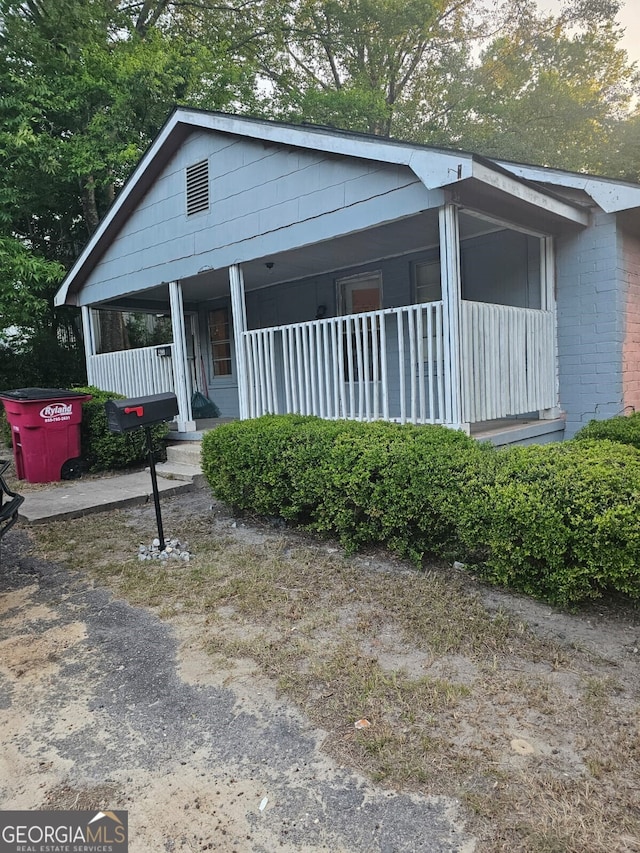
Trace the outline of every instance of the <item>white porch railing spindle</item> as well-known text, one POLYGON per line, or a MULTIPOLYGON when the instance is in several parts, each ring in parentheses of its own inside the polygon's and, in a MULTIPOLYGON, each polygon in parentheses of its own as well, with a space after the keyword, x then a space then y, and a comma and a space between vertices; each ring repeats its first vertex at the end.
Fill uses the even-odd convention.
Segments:
POLYGON ((404 323, 405 312, 397 312, 396 318, 397 322, 398 352, 398 367, 400 398, 400 422, 404 424, 406 421, 406 381, 405 374, 404 323))
MULTIPOLYGON (((429 371, 434 363, 433 344, 433 337, 434 333, 433 324, 433 314, 431 306, 427 306, 425 310, 426 312, 427 327, 426 334, 427 346, 426 359, 429 366, 429 371)), ((430 418, 434 418, 434 382, 432 380, 428 382, 428 410, 430 418)))
POLYGON ((384 420, 389 420, 389 407, 387 350, 386 327, 385 317, 379 318, 380 340, 381 374, 382 416, 384 420))
POLYGON ((304 385, 304 376, 302 362, 302 328, 298 324, 295 328, 295 373, 296 403, 296 411, 303 413, 304 409, 305 390, 304 385))
POLYGON ((379 385, 380 381, 379 370, 379 349, 378 345, 379 339, 379 330, 378 319, 375 315, 371 317, 371 325, 372 331, 371 335, 372 343, 372 357, 373 371, 372 375, 373 383, 373 419, 377 420, 379 416, 379 385))
POLYGON ((420 422, 426 421, 425 400, 425 375, 424 371, 425 359, 428 354, 424 352, 423 307, 418 307, 415 314, 416 318, 416 330, 418 349, 418 387, 419 409, 419 416, 420 422))
POLYGON ((409 322, 409 342, 410 364, 411 411, 411 422, 416 424, 417 418, 416 384, 417 380, 416 371, 416 347, 415 312, 415 308, 412 309, 408 316, 409 322))
POLYGON ((364 408, 365 398, 364 391, 366 384, 364 373, 364 367, 362 337, 362 333, 364 329, 364 318, 354 315, 353 319, 354 327, 354 334, 356 346, 356 361, 358 396, 358 420, 364 419, 364 408))
POLYGON ((323 417, 332 418, 333 412, 331 402, 331 368, 330 329, 329 323, 323 323, 321 328, 322 334, 323 362, 324 412, 323 417))
POLYGON ((291 371, 289 368, 290 364, 289 329, 282 330, 282 342, 283 362, 284 366, 283 375, 285 398, 285 413, 292 413, 291 386, 291 371))

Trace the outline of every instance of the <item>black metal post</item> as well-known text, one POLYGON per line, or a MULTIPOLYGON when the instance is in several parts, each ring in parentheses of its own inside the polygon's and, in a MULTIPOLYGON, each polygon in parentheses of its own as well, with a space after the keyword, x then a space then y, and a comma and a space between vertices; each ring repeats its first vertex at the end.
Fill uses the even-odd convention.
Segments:
POLYGON ((160 502, 153 449, 153 444, 151 428, 149 425, 144 427, 146 435, 149 462, 152 484, 158 533, 160 551, 165 550, 165 543, 160 506, 160 502))

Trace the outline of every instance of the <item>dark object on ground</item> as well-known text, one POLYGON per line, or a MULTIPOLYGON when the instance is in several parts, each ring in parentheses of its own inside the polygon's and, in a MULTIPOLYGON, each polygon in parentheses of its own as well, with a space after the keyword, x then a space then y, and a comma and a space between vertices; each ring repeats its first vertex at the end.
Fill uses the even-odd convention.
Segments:
POLYGON ((24 500, 24 497, 12 491, 5 482, 4 475, 10 464, 9 462, 0 460, 0 540, 16 522, 18 518, 18 511, 24 500))
POLYGON ((203 419, 216 418, 220 417, 220 412, 215 403, 199 391, 196 391, 193 395, 191 400, 192 408, 192 415, 195 420, 203 419))

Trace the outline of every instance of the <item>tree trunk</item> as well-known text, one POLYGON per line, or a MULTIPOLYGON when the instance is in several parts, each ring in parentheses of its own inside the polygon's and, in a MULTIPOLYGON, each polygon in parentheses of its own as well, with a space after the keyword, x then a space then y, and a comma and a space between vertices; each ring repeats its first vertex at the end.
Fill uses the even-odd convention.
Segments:
POLYGON ((84 217, 89 236, 93 234, 97 227, 99 222, 99 218, 96 201, 95 186, 95 178, 91 175, 82 181, 81 194, 81 198, 84 217))

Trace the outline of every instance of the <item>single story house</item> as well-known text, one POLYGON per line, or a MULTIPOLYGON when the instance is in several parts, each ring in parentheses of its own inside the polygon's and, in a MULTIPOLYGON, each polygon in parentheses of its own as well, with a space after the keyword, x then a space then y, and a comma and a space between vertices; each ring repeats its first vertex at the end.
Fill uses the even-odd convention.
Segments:
POLYGON ((584 422, 635 409, 640 405, 640 185, 315 126, 295 125, 179 107, 172 113, 66 277, 56 297, 56 305, 81 305, 89 383, 133 397, 174 390, 179 400, 178 434, 197 435, 190 400, 197 389, 215 401, 223 417, 251 418, 266 413, 300 412, 324 417, 440 424, 494 436, 494 441, 549 441, 571 436, 584 422), (174 341, 168 345, 116 352, 101 352, 98 313, 103 309, 170 315, 174 341))

